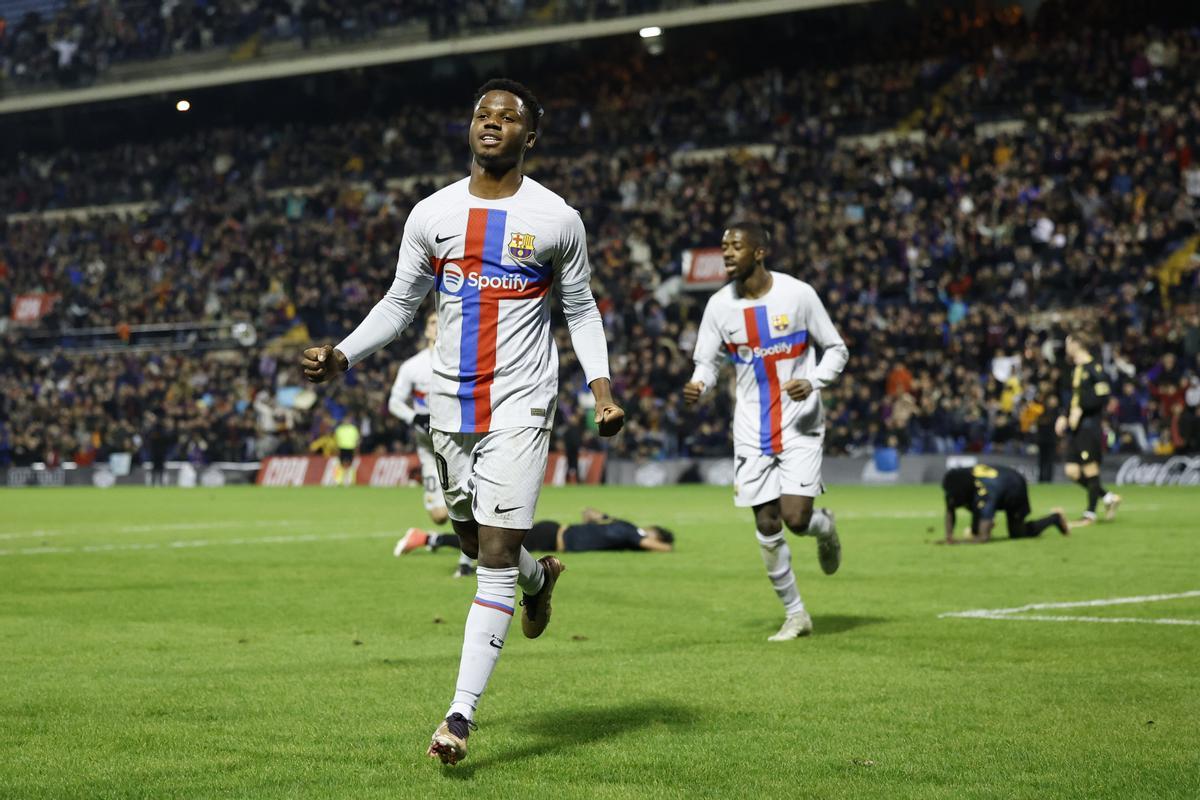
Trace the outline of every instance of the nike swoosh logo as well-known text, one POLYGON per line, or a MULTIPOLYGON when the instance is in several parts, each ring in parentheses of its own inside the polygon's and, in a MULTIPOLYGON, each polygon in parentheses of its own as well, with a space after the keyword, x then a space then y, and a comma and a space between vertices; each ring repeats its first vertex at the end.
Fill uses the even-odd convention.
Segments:
POLYGON ((441 237, 435 234, 435 243, 439 244, 461 235, 462 234, 456 234, 445 237, 441 237))
POLYGON ((494 509, 494 513, 499 514, 506 514, 521 508, 521 506, 506 508, 503 509, 497 504, 494 509))

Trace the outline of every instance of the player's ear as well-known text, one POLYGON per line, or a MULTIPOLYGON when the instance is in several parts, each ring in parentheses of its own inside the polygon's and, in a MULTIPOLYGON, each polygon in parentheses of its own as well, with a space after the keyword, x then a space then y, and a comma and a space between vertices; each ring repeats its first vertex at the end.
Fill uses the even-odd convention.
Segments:
POLYGON ((525 151, 527 152, 532 149, 537 139, 538 135, 536 131, 528 131, 526 139, 525 151))

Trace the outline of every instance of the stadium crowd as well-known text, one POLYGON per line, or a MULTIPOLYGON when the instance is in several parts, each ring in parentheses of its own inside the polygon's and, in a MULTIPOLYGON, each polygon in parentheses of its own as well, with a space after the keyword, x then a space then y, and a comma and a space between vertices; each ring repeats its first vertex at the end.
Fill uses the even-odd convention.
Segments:
MULTIPOLYGON (((831 453, 860 453, 888 445, 910 452, 1016 452, 1051 439, 1065 368, 1057 342, 1072 321, 1098 322, 1115 394, 1110 415, 1115 449, 1163 453, 1200 451, 1200 318, 1196 270, 1164 266, 1196 233, 1200 175, 1200 51, 1196 32, 1183 29, 1030 48, 1006 40, 951 76, 940 92, 928 64, 909 62, 902 70, 856 67, 811 74, 755 73, 721 84, 721 115, 695 100, 715 87, 681 67, 602 87, 595 102, 551 104, 546 139, 529 172, 581 209, 589 234, 596 295, 610 336, 615 388, 631 419, 613 447, 617 454, 647 459, 729 453, 730 396, 685 414, 678 391, 691 372, 690 352, 706 294, 680 291, 678 277, 684 249, 715 244, 724 223, 743 215, 771 222, 775 244, 770 264, 814 283, 851 348, 851 362, 841 382, 825 392, 831 453), (913 135, 872 142, 844 135, 850 122, 874 116, 886 127, 927 108, 913 135), (767 146, 705 159, 696 147, 750 142, 767 146), (1119 98, 1102 114, 1079 118, 1066 113, 1104 96, 1119 98), (1014 123, 989 128, 983 121, 1004 103, 1015 109, 1014 123), (1121 64, 1117 79, 1067 67, 1084 65, 1121 64)), ((461 134, 461 111, 444 113, 279 130, 219 131, 170 142, 130 146, 88 158, 57 152, 0 177, 0 199, 10 212, 150 197, 158 201, 136 216, 10 221, 0 244, 0 307, 33 290, 62 295, 38 330, 240 319, 289 344, 210 354, 32 352, 22 330, 9 329, 0 358, 0 463, 92 459, 168 439, 174 457, 206 462, 302 452, 347 413, 364 429, 364 450, 406 448, 408 432, 384 410, 395 365, 417 345, 410 336, 352 372, 341 387, 301 391, 294 355, 306 340, 336 340, 359 321, 387 285, 407 210, 438 181, 386 181, 419 170, 426 176, 461 173, 461 153, 444 142, 461 134)), ((591 440, 580 372, 562 327, 558 446, 571 449, 591 440)))
POLYGON ((118 63, 168 58, 184 53, 221 49, 236 50, 244 59, 269 42, 297 41, 307 50, 316 42, 343 44, 363 41, 407 25, 420 25, 427 38, 437 39, 483 31, 491 32, 519 25, 582 20, 643 13, 671 5, 660 0, 360 0, 350 3, 327 0, 74 0, 70 3, 47 0, 26 13, 9 18, 0 7, 0 91, 6 80, 19 85, 91 83, 118 63))

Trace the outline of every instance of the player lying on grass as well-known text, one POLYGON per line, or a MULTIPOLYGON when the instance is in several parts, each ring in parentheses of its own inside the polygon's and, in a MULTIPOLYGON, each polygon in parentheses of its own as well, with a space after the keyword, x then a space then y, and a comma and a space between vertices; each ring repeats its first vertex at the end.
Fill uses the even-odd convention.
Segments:
POLYGON ((737 381, 734 427, 735 505, 753 509, 758 543, 770 581, 785 610, 786 620, 770 641, 787 641, 812 633, 813 624, 801 598, 791 564, 791 553, 782 531, 784 524, 795 534, 815 536, 820 567, 827 575, 837 571, 842 554, 833 516, 827 509, 814 509, 814 499, 824 492, 821 473, 825 427, 821 390, 835 381, 848 361, 848 350, 813 287, 787 274, 766 269, 769 235, 760 223, 732 222, 720 241, 729 283, 708 299, 694 352, 695 372, 682 391, 686 405, 693 405, 717 383, 721 364, 732 360, 737 381))
MULTIPOLYGON (((561 524, 557 521, 547 520, 535 522, 525 540, 526 549, 537 552, 580 552, 610 550, 622 550, 668 552, 673 551, 674 533, 661 526, 640 527, 631 522, 615 518, 591 508, 583 510, 581 524, 561 524)), ((453 534, 429 533, 417 528, 410 528, 396 546, 395 555, 403 555, 423 547, 431 551, 444 547, 460 548, 460 538, 453 534)))
POLYGON ((985 543, 991 539, 996 513, 1002 511, 1006 514, 1009 539, 1038 537, 1047 527, 1054 526, 1065 536, 1069 533, 1070 526, 1062 509, 1053 509, 1051 514, 1036 520, 1027 519, 1031 513, 1027 484, 1023 476, 1013 468, 978 465, 972 468, 956 468, 947 471, 942 482, 946 502, 945 533, 944 544, 985 543), (956 510, 961 507, 969 509, 972 516, 970 535, 963 538, 955 538, 956 510))
MULTIPOLYGON (((438 473, 430 429, 430 417, 428 398, 433 380, 433 351, 436 344, 438 325, 436 311, 427 315, 424 333, 425 347, 404 362, 399 368, 389 397, 388 411, 410 427, 417 450, 424 490, 424 506, 434 525, 443 526, 450 518, 445 506, 444 491, 438 473)), ((457 578, 468 577, 476 573, 471 558, 465 553, 460 553, 459 562, 453 576, 457 578)))

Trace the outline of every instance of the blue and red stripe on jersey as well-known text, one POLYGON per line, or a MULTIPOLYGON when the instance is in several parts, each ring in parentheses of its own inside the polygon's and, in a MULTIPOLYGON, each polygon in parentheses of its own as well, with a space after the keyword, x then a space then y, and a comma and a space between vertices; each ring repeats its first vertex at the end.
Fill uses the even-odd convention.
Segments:
POLYGON ((414 408, 419 409, 427 409, 427 394, 415 389, 411 393, 411 398, 414 408))
POLYGON ((736 360, 753 366, 759 397, 759 447, 765 455, 776 455, 783 451, 782 422, 782 392, 776 365, 781 360, 799 358, 807 348, 807 330, 798 330, 776 338, 771 335, 766 305, 743 309, 744 322, 751 356, 748 362, 740 358, 738 351, 739 345, 728 343, 727 348, 736 360))
MULTIPOLYGON (((506 210, 469 208, 463 258, 457 260, 463 275, 462 286, 457 294, 461 297, 461 329, 459 353, 459 386, 457 392, 460 410, 460 433, 489 432, 492 418, 491 392, 497 365, 497 339, 500 301, 539 298, 548 293, 553 277, 552 268, 520 263, 504 265, 506 210), (472 275, 477 277, 496 278, 515 276, 526 278, 529 283, 522 289, 471 286, 472 275)), ((437 290, 444 291, 444 266, 455 259, 439 259, 434 262, 437 290)))

